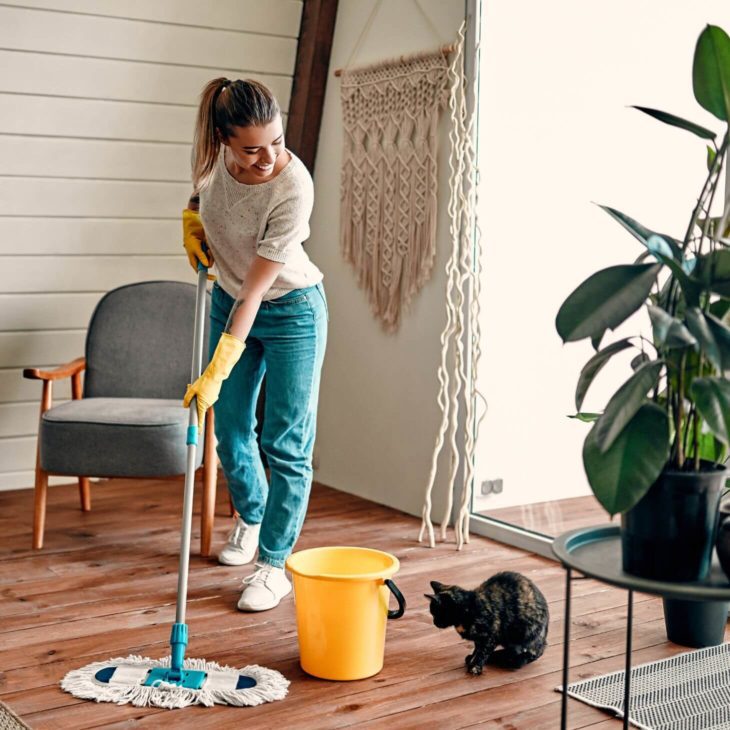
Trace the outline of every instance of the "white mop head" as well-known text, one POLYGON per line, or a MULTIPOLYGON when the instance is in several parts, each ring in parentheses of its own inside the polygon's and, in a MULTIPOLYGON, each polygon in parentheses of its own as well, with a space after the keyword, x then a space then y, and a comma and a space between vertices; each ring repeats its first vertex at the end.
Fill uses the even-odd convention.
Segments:
POLYGON ((184 659, 184 669, 203 671, 208 675, 201 689, 191 689, 171 684, 161 684, 157 686, 143 686, 149 668, 170 666, 170 657, 156 660, 134 655, 124 658, 117 658, 90 664, 80 669, 70 671, 61 682, 62 689, 79 698, 122 704, 130 703, 138 707, 154 706, 172 709, 197 704, 208 706, 223 704, 238 706, 251 706, 282 699, 287 695, 289 682, 281 673, 255 664, 238 669, 195 658, 184 659), (96 673, 108 667, 117 667, 109 682, 101 682, 95 678, 96 673), (235 689, 240 675, 256 680, 255 686, 235 689))

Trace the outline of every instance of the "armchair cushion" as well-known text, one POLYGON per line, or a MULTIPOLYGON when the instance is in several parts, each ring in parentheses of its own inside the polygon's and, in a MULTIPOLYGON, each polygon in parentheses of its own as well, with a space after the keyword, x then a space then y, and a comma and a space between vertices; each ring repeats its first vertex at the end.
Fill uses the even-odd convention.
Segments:
MULTIPOLYGON (((51 408, 43 414, 40 426, 40 459, 42 469, 54 474, 112 477, 153 477, 179 475, 185 472, 187 447, 186 440, 188 412, 178 399, 92 397, 73 400, 51 408)), ((196 469, 203 462, 202 438, 196 456, 196 469)))

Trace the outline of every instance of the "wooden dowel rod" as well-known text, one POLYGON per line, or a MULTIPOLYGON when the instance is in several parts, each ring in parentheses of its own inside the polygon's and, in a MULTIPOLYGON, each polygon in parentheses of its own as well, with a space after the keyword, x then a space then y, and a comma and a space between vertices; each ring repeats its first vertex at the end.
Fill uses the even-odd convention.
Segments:
MULTIPOLYGON (((440 52, 445 55, 449 55, 451 53, 455 50, 455 44, 447 44, 440 47, 440 52)), ((344 70, 343 68, 339 68, 334 71, 334 76, 339 77, 341 76, 344 70)), ((398 58, 402 62, 414 56, 403 55, 398 58)), ((421 54, 415 54, 416 56, 421 54)))

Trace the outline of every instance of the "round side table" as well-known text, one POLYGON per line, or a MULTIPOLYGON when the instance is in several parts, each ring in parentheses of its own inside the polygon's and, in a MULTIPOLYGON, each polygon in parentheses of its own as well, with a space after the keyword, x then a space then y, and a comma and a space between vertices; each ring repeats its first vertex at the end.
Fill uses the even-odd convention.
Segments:
POLYGON ((623 728, 629 729, 630 690, 633 611, 633 591, 679 600, 701 600, 730 601, 730 584, 718 565, 714 565, 709 577, 702 582, 676 583, 650 580, 624 573, 622 569, 620 529, 617 525, 575 529, 560 536, 553 541, 552 551, 566 570, 565 599, 565 622, 563 644, 561 730, 567 730, 567 716, 569 653, 571 614, 571 578, 574 570, 586 576, 628 591, 624 694, 623 709, 623 728))

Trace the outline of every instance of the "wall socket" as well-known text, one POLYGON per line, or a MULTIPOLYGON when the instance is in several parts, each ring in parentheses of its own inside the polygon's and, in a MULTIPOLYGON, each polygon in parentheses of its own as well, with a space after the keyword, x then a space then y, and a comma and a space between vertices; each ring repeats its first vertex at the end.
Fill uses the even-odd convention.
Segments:
POLYGON ((481 495, 496 494, 500 494, 503 490, 503 479, 501 478, 490 480, 484 480, 481 485, 481 495))

